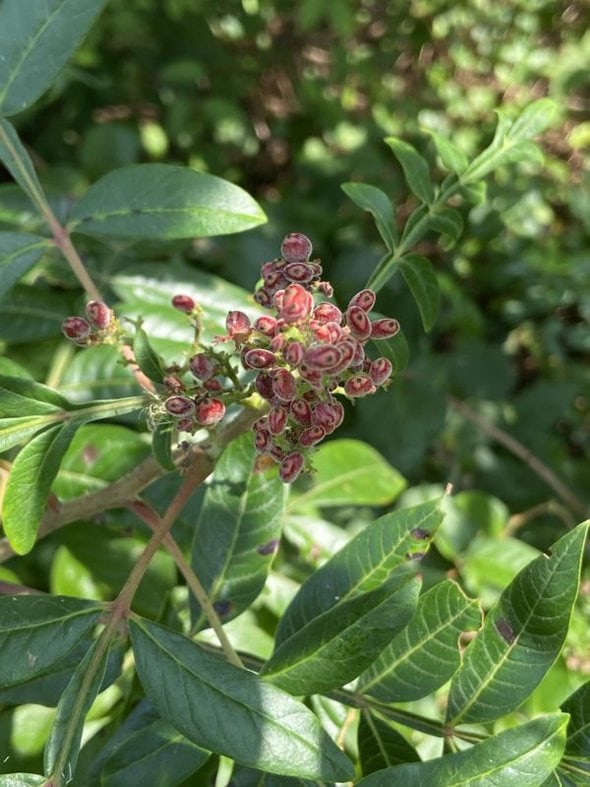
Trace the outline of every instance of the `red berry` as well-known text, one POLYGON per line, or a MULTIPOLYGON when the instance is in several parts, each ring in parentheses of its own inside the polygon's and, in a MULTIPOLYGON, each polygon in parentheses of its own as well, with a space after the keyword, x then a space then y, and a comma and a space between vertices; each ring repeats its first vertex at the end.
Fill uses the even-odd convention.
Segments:
POLYGON ((196 378, 206 382, 217 373, 217 364, 209 357, 203 353, 199 353, 192 356, 189 360, 189 369, 196 378))
POLYGON ((304 348, 302 343, 297 341, 293 341, 286 344, 283 354, 285 361, 293 367, 297 367, 302 362, 304 354, 304 348))
POLYGON ((66 337, 76 342, 82 341, 90 336, 92 328, 89 322, 83 318, 75 316, 72 316, 65 319, 62 324, 62 331, 66 337))
POLYGON ((247 351, 244 355, 243 361, 246 367, 256 369, 263 369, 271 367, 275 361, 275 355, 268 350, 256 348, 247 351))
POLYGON ((188 432, 192 431, 194 424, 193 420, 190 418, 184 418, 177 421, 176 427, 178 431, 183 431, 188 432))
POLYGON ((270 451, 272 444, 272 437, 270 431, 262 428, 255 431, 255 448, 258 453, 266 453, 270 451))
POLYGON ((183 294, 177 294, 172 299, 172 303, 173 307, 180 311, 184 313, 189 314, 193 312, 196 306, 194 299, 187 295, 183 294))
POLYGON ((393 367, 391 361, 383 356, 371 362, 369 370, 369 374, 373 382, 376 386, 380 386, 390 378, 393 371, 393 367))
POLYGON ((392 318, 382 318, 371 323, 371 338, 375 340, 390 338, 394 336, 399 332, 400 328, 399 322, 392 318))
POLYGON ((272 384, 272 388, 275 395, 283 402, 290 402, 295 398, 297 387, 297 383, 295 378, 287 369, 278 369, 273 377, 272 384))
POLYGON ((91 301, 87 303, 85 310, 87 318, 94 327, 102 330, 107 329, 112 320, 112 311, 105 303, 98 301, 91 301))
POLYGON ((353 296, 348 305, 349 309, 352 306, 358 306, 366 312, 369 312, 374 306, 376 299, 376 295, 374 291, 369 289, 363 289, 353 296))
POLYGON ((344 390, 346 395, 352 398, 359 398, 374 393, 376 388, 370 377, 360 374, 352 377, 345 383, 344 390))
POLYGON ((342 359, 342 353, 338 346, 330 344, 317 344, 306 349, 304 355, 304 362, 310 369, 314 369, 320 371, 327 371, 339 364, 342 359))
POLYGON ((312 410, 310 404, 304 399, 295 399, 290 404, 290 413, 292 418, 301 425, 306 426, 311 425, 312 410))
POLYGON ((283 270, 284 276, 290 281, 304 284, 312 281, 314 277, 315 272, 313 267, 303 262, 293 262, 286 265, 283 270))
POLYGON ((268 414, 268 427, 270 432, 273 436, 280 435, 285 430, 288 419, 288 412, 282 407, 272 407, 268 414))
POLYGON ((253 297, 258 304, 264 308, 270 308, 273 304, 273 299, 272 294, 266 288, 262 287, 256 291, 253 297))
POLYGON ((272 384, 273 376, 265 372, 260 372, 256 377, 255 382, 255 386, 258 393, 265 399, 270 400, 275 395, 272 384))
POLYGON ((335 305, 328 302, 322 302, 315 307, 313 311, 313 318, 321 323, 334 322, 340 323, 343 316, 341 310, 335 305))
POLYGON ((257 318, 254 324, 254 329, 266 336, 270 338, 274 337, 277 326, 277 322, 276 318, 269 315, 264 315, 257 318))
POLYGON ((322 427, 326 433, 331 433, 340 425, 344 414, 342 406, 337 402, 332 403, 328 402, 318 402, 313 410, 312 417, 312 425, 322 427))
POLYGON ((371 323, 365 311, 359 306, 352 305, 346 310, 346 320, 351 332, 355 338, 361 341, 368 339, 371 334, 371 323))
POLYGON ((311 426, 303 431, 299 436, 299 442, 302 447, 310 447, 320 442, 327 434, 326 430, 321 426, 311 426))
MULTIPOLYGON (((313 296, 299 284, 293 283, 286 288, 278 305, 280 312, 280 316, 285 322, 290 324, 304 321, 310 314, 313 308, 313 296)), ((278 294, 276 293, 275 300, 278 294)))
POLYGON ((228 312, 225 323, 228 334, 236 343, 241 343, 247 339, 251 331, 251 326, 249 318, 244 312, 235 310, 228 312))
POLYGON ((177 395, 168 397, 164 403, 164 406, 168 413, 176 417, 186 417, 193 414, 195 410, 195 404, 193 400, 184 396, 177 395))
POLYGON ((293 452, 288 454, 281 460, 279 474, 282 480, 286 483, 291 483, 296 479, 302 470, 304 465, 304 458, 302 454, 298 452, 293 452))
POLYGON ((199 401, 196 406, 195 417, 199 424, 203 426, 212 426, 218 423, 224 417, 226 409, 224 404, 220 399, 212 398, 206 398, 199 401))
POLYGON ((281 246, 281 254, 284 260, 289 263, 300 262, 306 262, 309 258, 313 248, 310 240, 303 233, 290 233, 284 237, 281 246))

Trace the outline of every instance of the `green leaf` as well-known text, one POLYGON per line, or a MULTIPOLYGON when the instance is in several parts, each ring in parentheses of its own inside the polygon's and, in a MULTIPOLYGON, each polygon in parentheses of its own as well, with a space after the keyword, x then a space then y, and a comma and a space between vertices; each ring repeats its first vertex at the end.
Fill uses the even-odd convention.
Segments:
POLYGON ((97 604, 77 599, 43 595, 0 597, 0 650, 2 654, 0 661, 0 688, 8 687, 28 680, 47 671, 73 649, 97 623, 102 611, 97 604))
POLYGON ((12 288, 41 258, 53 245, 48 239, 29 234, 10 232, 0 232, 0 297, 5 296, 12 288))
POLYGON ((44 755, 44 769, 47 776, 54 775, 55 766, 60 767, 62 773, 74 774, 76 768, 86 716, 100 689, 106 669, 108 654, 108 647, 101 652, 101 640, 97 638, 89 649, 75 671, 58 704, 56 715, 46 745, 44 755))
MULTIPOLYGON (((27 151, 22 143, 14 126, 7 120, 0 116, 0 159, 15 181, 32 202, 36 205, 38 197, 43 193, 32 161, 27 151)), ((2 51, 1 39, 3 31, 0 26, 0 51, 2 51)), ((3 9, 0 5, 0 25, 1 25, 3 9)), ((0 86, 1 82, 2 61, 0 61, 0 86)))
POLYGON ((42 286, 18 284, 0 302, 0 339, 10 345, 22 345, 50 338, 62 337, 62 325, 65 315, 70 314, 72 309, 70 296, 42 286))
POLYGON ((105 4, 106 0, 46 0, 41 3, 23 3, 19 0, 4 0, 0 6, 0 50, 3 54, 0 64, 0 114, 8 116, 20 113, 34 102, 46 91, 85 35, 105 4))
POLYGON ((55 390, 30 379, 0 375, 0 416, 4 417, 17 416, 22 416, 23 412, 29 415, 42 415, 68 409, 71 405, 69 401, 55 390))
MULTIPOLYGON (((257 467, 257 456, 251 434, 245 434, 230 443, 217 462, 194 532, 191 565, 211 600, 216 603, 224 621, 231 619, 248 607, 262 590, 280 538, 285 489, 276 472, 270 471, 262 472, 257 467)), ((191 598, 194 627, 199 628, 206 622, 198 603, 191 598)))
POLYGON ((276 776, 253 769, 238 767, 233 770, 230 783, 231 787, 318 787, 318 782, 294 777, 276 776))
POLYGON ((58 419, 52 415, 44 416, 24 416, 19 418, 15 417, 0 419, 0 452, 6 451, 14 446, 21 444, 37 433, 45 429, 58 419))
POLYGON ((586 758, 585 763, 586 770, 590 771, 590 681, 588 681, 571 694, 561 706, 562 712, 570 714, 570 720, 567 731, 566 754, 567 758, 586 758))
POLYGON ((367 444, 354 439, 337 439, 322 445, 313 457, 314 473, 310 489, 303 493, 292 497, 289 504, 289 512, 294 513, 312 506, 363 505, 377 506, 386 505, 392 502, 406 486, 406 481, 377 451, 367 444))
POLYGON ((27 554, 34 545, 38 529, 52 485, 63 457, 74 435, 77 425, 71 423, 51 427, 35 437, 21 450, 14 461, 7 481, 3 503, 2 515, 5 534, 11 546, 17 554, 27 554))
POLYGON ((109 740, 92 767, 92 772, 100 777, 101 787, 127 787, 131 785, 159 784, 172 786, 185 780, 209 758, 210 753, 188 740, 168 722, 161 718, 149 702, 143 699, 135 708, 109 740))
POLYGON ((373 215, 377 229, 388 250, 393 253, 398 241, 397 232, 395 225, 392 203, 385 193, 372 185, 350 182, 341 185, 342 190, 358 207, 369 212, 373 215))
POLYGON ((239 763, 273 773, 330 781, 345 781, 353 778, 354 771, 351 763, 324 732, 314 714, 301 703, 285 692, 259 679, 255 674, 226 663, 183 636, 151 622, 132 618, 129 623, 137 671, 145 691, 162 716, 194 743, 234 759, 239 763))
POLYGON ((509 130, 508 135, 513 141, 528 140, 538 135, 555 123, 558 116, 558 106, 552 99, 546 98, 542 98, 528 105, 514 121, 509 130))
POLYGON ((92 348, 91 352, 85 351, 78 352, 64 371, 59 389, 73 401, 82 402, 92 399, 112 399, 137 394, 140 389, 129 369, 121 364, 121 358, 116 348, 108 345, 92 348))
POLYGON ((142 372, 151 380, 156 382, 161 383, 165 374, 162 360, 153 349, 150 343, 147 333, 142 328, 138 328, 134 336, 133 345, 135 359, 142 372))
POLYGON ((415 611, 422 580, 415 575, 416 567, 403 566, 378 588, 341 602, 337 600, 333 607, 311 620, 277 648, 261 672, 261 676, 293 695, 322 693, 345 685, 367 668, 387 644, 409 621, 415 611))
POLYGON ((589 523, 584 523, 564 536, 551 548, 549 557, 543 554, 527 565, 503 592, 497 604, 487 615, 484 626, 466 651, 462 666, 452 679, 446 718, 452 724, 489 721, 497 719, 518 707, 534 690, 559 655, 567 632, 573 605, 577 596, 581 558, 589 523))
POLYGON ((431 693, 448 681, 460 665, 459 638, 464 631, 476 630, 481 626, 482 618, 478 602, 467 598, 457 584, 451 580, 445 580, 424 593, 421 597, 414 617, 405 629, 392 640, 372 666, 360 677, 358 690, 385 702, 403 702, 422 698, 431 693))
POLYGON ((16 774, 8 774, 0 775, 0 787, 43 787, 46 783, 46 778, 35 774, 20 773, 16 774))
POLYGON ((460 176, 468 165, 468 160, 466 155, 447 138, 435 132, 428 130, 428 132, 431 136, 438 154, 442 162, 446 169, 460 176))
POLYGON ((550 775, 559 762, 564 748, 567 715, 556 713, 542 716, 520 726, 505 730, 469 749, 424 762, 401 765, 379 771, 359 781, 356 787, 390 787, 398 784, 404 787, 423 787, 427 785, 440 785, 446 787, 488 787, 495 785, 503 787, 539 787, 543 780, 550 775))
POLYGON ((420 761, 418 754, 411 744, 391 725, 368 711, 362 711, 358 729, 358 739, 359 757, 362 773, 365 776, 379 770, 399 764, 420 761))
MULTIPOLYGON (((460 213, 455 209, 448 207, 443 207, 432 212, 428 219, 428 229, 433 229, 442 235, 447 237, 451 245, 461 236, 464 226, 463 220, 460 213)), ((443 244, 445 248, 449 248, 450 244, 443 244)))
POLYGON ((371 345, 377 355, 385 356, 392 362, 393 368, 393 376, 397 375, 405 369, 408 363, 410 352, 408 343, 404 333, 401 329, 393 338, 385 340, 371 341, 371 345))
POLYGON ((435 323, 439 306, 439 288, 437 276, 431 263, 427 258, 420 254, 405 254, 399 261, 399 269, 417 304, 425 331, 429 331, 435 323))
POLYGON ((168 470, 172 470, 176 469, 172 455, 172 448, 171 443, 174 430, 172 423, 163 422, 156 425, 155 429, 152 433, 152 451, 155 458, 161 466, 168 470))
POLYGON ((385 141, 391 149, 402 167, 407 182, 409 187, 416 196, 423 202, 429 205, 434 202, 434 192, 427 162, 411 145, 395 137, 386 137, 385 141))
POLYGON ((443 519, 436 500, 410 508, 388 514, 376 520, 352 539, 319 569, 306 580, 280 620, 275 639, 277 647, 294 635, 310 621, 335 606, 366 592, 380 587, 388 578, 393 570, 414 557, 423 556, 431 539, 443 519))
POLYGON ((178 239, 228 234, 244 231, 265 222, 266 217, 259 205, 242 189, 220 178, 183 167, 161 164, 142 164, 129 166, 111 172, 94 184, 74 207, 68 227, 72 231, 94 236, 104 236, 133 239, 137 238, 178 239))

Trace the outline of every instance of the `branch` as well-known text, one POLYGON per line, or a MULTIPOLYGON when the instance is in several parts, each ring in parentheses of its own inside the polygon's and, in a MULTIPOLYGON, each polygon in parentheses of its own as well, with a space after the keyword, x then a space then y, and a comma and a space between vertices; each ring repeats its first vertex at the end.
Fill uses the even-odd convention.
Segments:
POLYGON ((572 511, 583 517, 587 517, 587 506, 556 474, 551 468, 544 463, 523 444, 506 432, 488 421, 464 402, 452 396, 448 396, 447 400, 450 407, 465 418, 475 424, 480 430, 505 447, 525 464, 554 491, 557 496, 569 506, 572 511))

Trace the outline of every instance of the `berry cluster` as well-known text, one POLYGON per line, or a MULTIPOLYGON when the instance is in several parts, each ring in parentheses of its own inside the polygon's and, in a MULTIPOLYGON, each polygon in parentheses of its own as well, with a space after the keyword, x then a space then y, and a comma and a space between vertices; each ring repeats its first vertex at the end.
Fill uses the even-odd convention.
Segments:
POLYGON ((84 347, 93 346, 105 343, 117 333, 118 329, 117 322, 111 309, 104 303, 100 301, 89 301, 85 307, 86 318, 71 315, 62 322, 62 330, 65 336, 78 346, 84 347))
POLYGON ((399 330, 399 323, 390 317, 371 321, 369 314, 375 302, 375 293, 367 289, 358 292, 350 301, 344 313, 328 300, 314 300, 314 293, 331 297, 332 287, 321 280, 322 268, 318 260, 310 261, 312 246, 308 238, 296 232, 285 237, 281 247, 282 257, 262 266, 263 284, 254 297, 258 303, 272 309, 274 314, 259 317, 254 323, 242 312, 231 312, 226 323, 229 336, 240 350, 243 367, 256 371, 255 389, 270 405, 270 411, 254 423, 256 449, 259 453, 268 455, 280 464, 280 476, 286 482, 292 482, 306 466, 310 450, 341 424, 345 409, 334 394, 343 394, 352 400, 371 394, 388 382, 393 371, 391 362, 385 356, 370 361, 365 352, 367 341, 393 337, 399 330))
MULTIPOLYGON (((268 402, 268 412, 253 423, 256 451, 280 463, 279 476, 287 483, 295 480, 302 470, 310 468, 309 458, 313 448, 342 423, 344 408, 337 395, 354 400, 374 393, 389 382, 393 369, 386 356, 371 360, 366 353, 367 341, 391 338, 399 331, 399 323, 393 318, 370 319, 370 313, 377 297, 371 289, 363 289, 352 298, 344 312, 327 299, 333 295, 332 285, 321 280, 322 268, 319 260, 310 260, 313 245, 305 235, 291 232, 281 243, 281 257, 262 265, 262 285, 253 296, 256 302, 274 313, 260 316, 252 322, 243 311, 230 311, 226 318, 227 335, 216 338, 215 343, 232 341, 245 369, 254 373, 253 382, 245 383, 239 379, 229 354, 200 343, 200 308, 190 296, 181 293, 172 299, 172 306, 189 316, 195 328, 194 352, 184 365, 167 367, 157 397, 150 408, 152 421, 172 420, 178 431, 193 432, 197 429, 213 427, 224 418, 227 405, 243 401, 255 393, 268 402)), ((64 334, 80 347, 124 340, 118 322, 106 304, 93 300, 86 306, 86 317, 67 317, 62 326, 64 334)))

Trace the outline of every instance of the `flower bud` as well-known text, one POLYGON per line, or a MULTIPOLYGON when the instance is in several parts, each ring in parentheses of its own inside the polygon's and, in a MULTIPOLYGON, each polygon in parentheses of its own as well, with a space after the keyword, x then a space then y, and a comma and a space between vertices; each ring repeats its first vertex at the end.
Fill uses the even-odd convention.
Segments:
POLYGON ((315 388, 320 389, 322 386, 322 372, 316 369, 313 369, 303 362, 299 368, 299 373, 302 379, 303 379, 315 388))
POLYGON ((268 308, 272 307, 273 303, 273 299, 272 294, 265 287, 260 287, 253 296, 253 298, 258 304, 264 308, 268 308))
POLYGON ((255 448, 258 453, 266 453, 270 451, 272 444, 272 437, 270 431, 262 428, 255 431, 255 448))
POLYGON ((109 327, 113 317, 111 309, 104 303, 100 301, 91 301, 86 304, 85 312, 90 323, 96 328, 103 330, 109 327))
POLYGON ((283 349, 286 341, 285 337, 281 332, 271 339, 269 346, 270 352, 276 353, 283 349))
POLYGON ((190 372, 198 379, 203 381, 207 381, 216 374, 218 368, 216 362, 214 361, 204 353, 198 353, 191 357, 188 364, 190 372))
POLYGON ((274 375, 272 381, 272 388, 275 395, 283 402, 289 402, 293 400, 296 394, 297 384, 295 377, 286 369, 278 369, 274 375))
POLYGON ((371 323, 371 338, 375 340, 390 338, 394 336, 399 332, 400 328, 399 322, 392 318, 382 318, 371 323))
POLYGON ((222 391, 222 386, 219 380, 215 379, 211 379, 204 382, 203 386, 207 391, 216 393, 222 391))
POLYGON ((177 421, 176 427, 178 431, 182 431, 189 432, 193 430, 194 423, 191 418, 184 418, 177 421))
POLYGON ((303 431, 299 436, 299 444, 303 447, 310 447, 320 442, 327 434, 326 430, 321 426, 311 426, 303 431))
POLYGON ((351 332, 358 340, 363 341, 369 338, 371 334, 371 323, 366 313, 361 307, 352 305, 346 310, 346 320, 351 332))
POLYGON ((275 394, 272 385, 273 376, 265 372, 261 372, 256 376, 255 383, 256 389, 260 396, 268 400, 272 399, 275 394))
POLYGON ((195 417, 199 424, 203 426, 212 426, 218 423, 224 417, 226 409, 224 404, 220 399, 212 398, 206 398, 199 401, 196 406, 195 417))
POLYGON ((231 339, 232 339, 238 344, 246 340, 251 332, 251 325, 248 316, 242 311, 233 310, 228 312, 225 322, 227 331, 231 339))
POLYGON ((321 281, 317 283, 317 290, 323 295, 328 298, 333 297, 334 293, 333 286, 329 282, 325 281, 321 281))
POLYGON ((313 296, 299 284, 291 283, 285 290, 278 307, 280 310, 280 317, 290 324, 304 321, 310 314, 313 308, 313 296))
POLYGON ((374 393, 376 388, 370 377, 360 374, 354 376, 347 380, 344 386, 344 390, 346 395, 351 398, 359 398, 374 393))
POLYGON ((348 304, 348 308, 355 306, 360 307, 363 311, 368 312, 373 308, 376 300, 376 295, 374 291, 370 289, 363 289, 354 295, 348 304))
POLYGON ((193 414, 195 411, 195 404, 193 400, 185 396, 175 395, 167 398, 164 404, 164 406, 168 413, 176 417, 186 417, 193 414))
POLYGON ((300 262, 306 262, 309 258, 313 248, 310 240, 303 233, 289 233, 284 238, 281 244, 281 254, 284 260, 289 263, 300 262))
POLYGON ((346 370, 351 364, 354 358, 356 346, 361 344, 355 340, 347 339, 340 341, 337 345, 341 353, 341 359, 339 363, 328 372, 333 376, 346 370))
POLYGON ((312 425, 323 428, 327 434, 333 432, 342 421, 344 415, 344 411, 340 402, 318 402, 313 409, 312 416, 312 425))
POLYGON ((296 479, 302 470, 304 465, 304 458, 302 454, 298 452, 293 452, 288 454, 281 460, 279 472, 280 478, 286 483, 291 483, 296 479))
POLYGON ((80 342, 86 339, 90 336, 92 328, 89 322, 83 318, 75 316, 72 316, 65 319, 62 324, 62 331, 66 337, 76 342, 80 342))
POLYGON ((393 371, 393 367, 391 361, 383 356, 372 361, 369 370, 369 374, 373 383, 377 386, 379 386, 386 382, 391 376, 393 371))
POLYGON ((188 314, 192 313, 195 309, 196 305, 194 299, 187 295, 183 294, 177 294, 172 299, 172 306, 176 309, 184 313, 188 314))
POLYGON ((342 337, 342 328, 337 322, 328 322, 319 325, 313 329, 315 339, 321 342, 325 342, 333 344, 337 342, 342 337))
POLYGON ((243 361, 245 366, 248 368, 259 369, 263 369, 271 367, 275 361, 275 355, 268 350, 258 348, 254 348, 247 351, 244 355, 243 361))

